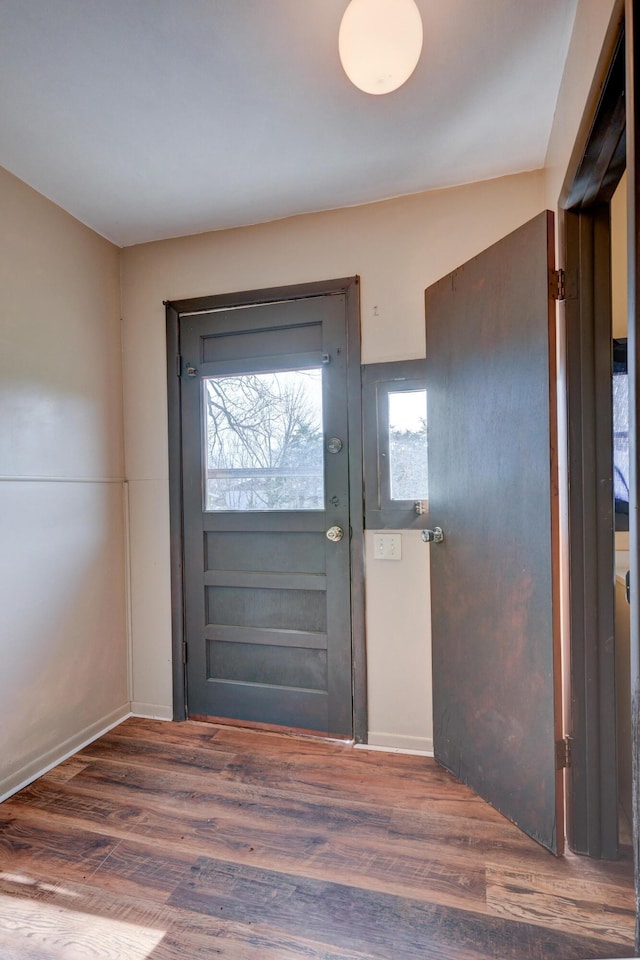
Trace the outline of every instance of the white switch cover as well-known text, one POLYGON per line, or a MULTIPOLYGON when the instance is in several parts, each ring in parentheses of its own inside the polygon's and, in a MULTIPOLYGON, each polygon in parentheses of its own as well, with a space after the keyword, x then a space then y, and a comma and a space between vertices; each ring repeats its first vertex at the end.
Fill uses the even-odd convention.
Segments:
POLYGON ((400 560, 402 556, 402 539, 401 534, 374 534, 374 555, 376 559, 387 560, 400 560))

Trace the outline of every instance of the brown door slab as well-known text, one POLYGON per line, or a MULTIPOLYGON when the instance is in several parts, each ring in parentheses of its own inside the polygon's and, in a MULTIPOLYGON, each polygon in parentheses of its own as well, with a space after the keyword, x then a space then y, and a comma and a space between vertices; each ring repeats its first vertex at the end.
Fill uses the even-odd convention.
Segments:
POLYGON ((443 527, 444 542, 430 545, 433 637, 434 745, 436 759, 535 839, 557 854, 563 849, 562 774, 556 768, 555 742, 560 736, 559 626, 557 604, 557 484, 555 412, 555 307, 550 290, 553 249, 553 217, 546 211, 429 288, 426 295, 431 525, 443 527))

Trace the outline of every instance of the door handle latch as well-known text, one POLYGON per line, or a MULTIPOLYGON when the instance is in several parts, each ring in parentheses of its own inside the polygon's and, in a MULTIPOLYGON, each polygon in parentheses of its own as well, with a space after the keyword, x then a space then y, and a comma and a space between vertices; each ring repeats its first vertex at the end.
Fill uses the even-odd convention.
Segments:
POLYGON ((444 534, 442 528, 438 526, 432 529, 423 529, 421 535, 424 542, 442 543, 444 539, 444 534))

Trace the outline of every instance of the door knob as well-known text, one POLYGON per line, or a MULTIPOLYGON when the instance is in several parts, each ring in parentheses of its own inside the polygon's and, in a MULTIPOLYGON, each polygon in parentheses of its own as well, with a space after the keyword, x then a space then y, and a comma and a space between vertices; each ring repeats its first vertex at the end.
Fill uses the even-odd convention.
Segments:
POLYGON ((335 524, 326 531, 326 535, 327 539, 333 542, 338 542, 342 540, 344 535, 343 528, 335 524))
POLYGON ((437 526, 433 529, 426 529, 422 530, 422 540, 425 542, 441 543, 444 539, 444 534, 441 527, 437 526))

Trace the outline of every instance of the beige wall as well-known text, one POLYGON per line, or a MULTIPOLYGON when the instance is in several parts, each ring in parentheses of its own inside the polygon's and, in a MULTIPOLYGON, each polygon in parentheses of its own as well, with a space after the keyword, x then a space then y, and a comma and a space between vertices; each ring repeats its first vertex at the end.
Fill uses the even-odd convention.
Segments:
MULTIPOLYGON (((612 310, 612 337, 617 338, 626 338, 628 331, 628 318, 627 314, 628 302, 627 280, 628 276, 627 253, 628 248, 627 233, 627 175, 625 171, 611 200, 611 288, 612 310)), ((615 531, 616 553, 629 550, 629 531, 615 531)))
POLYGON ((625 172, 611 200, 611 272, 612 294, 612 334, 614 338, 623 338, 627 336, 628 323, 627 315, 627 177, 625 172))
MULTIPOLYGON (((539 172, 369 205, 294 218, 263 225, 125 248, 122 258, 125 378, 126 466, 131 494, 134 711, 170 716, 171 694, 169 596, 169 554, 164 299, 176 299, 360 274, 363 363, 424 356, 424 288, 543 209, 543 174, 539 172)), ((429 550, 416 531, 403 532, 403 560, 396 562, 375 560, 367 543, 366 589, 370 740, 374 744, 429 750, 432 743, 430 661, 429 550)))
POLYGON ((0 169, 0 341, 0 637, 0 797, 129 711, 124 598, 123 479, 119 251, 7 172, 0 169))

